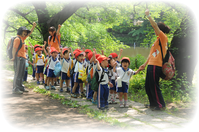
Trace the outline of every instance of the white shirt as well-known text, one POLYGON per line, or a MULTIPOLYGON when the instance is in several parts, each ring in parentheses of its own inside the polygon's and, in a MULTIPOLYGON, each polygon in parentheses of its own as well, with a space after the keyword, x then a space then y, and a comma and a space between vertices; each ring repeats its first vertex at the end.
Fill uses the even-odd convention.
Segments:
POLYGON ((78 61, 77 62, 75 66, 74 72, 79 72, 79 70, 84 70, 85 69, 83 61, 82 63, 78 61))
POLYGON ((112 77, 109 79, 114 80, 116 80, 117 76, 116 72, 113 72, 113 69, 109 70, 111 69, 108 69, 109 73, 109 77, 112 77))
POLYGON ((42 53, 40 57, 37 53, 35 56, 35 62, 37 59, 37 61, 36 65, 39 66, 43 66, 44 64, 45 57, 42 53))
MULTIPOLYGON (((100 84, 104 84, 102 85, 107 84, 108 84, 109 80, 108 74, 104 73, 104 75, 102 79, 103 82, 100 82, 100 84)), ((101 66, 100 69, 101 70, 96 69, 99 75, 99 81, 100 81, 103 70, 101 66)), ((108 72, 108 70, 106 69, 104 69, 104 72, 108 72)))
POLYGON ((121 67, 117 68, 116 67, 116 72, 118 76, 122 79, 123 82, 129 83, 129 81, 132 75, 136 74, 135 73, 133 70, 128 68, 126 71, 121 67))
POLYGON ((49 69, 54 70, 55 66, 56 63, 60 61, 56 58, 55 61, 51 55, 49 58, 50 59, 49 62, 49 69))
POLYGON ((70 57, 67 61, 64 57, 63 60, 62 58, 60 62, 62 67, 61 72, 67 73, 70 67, 71 67, 71 62, 72 64, 70 57))

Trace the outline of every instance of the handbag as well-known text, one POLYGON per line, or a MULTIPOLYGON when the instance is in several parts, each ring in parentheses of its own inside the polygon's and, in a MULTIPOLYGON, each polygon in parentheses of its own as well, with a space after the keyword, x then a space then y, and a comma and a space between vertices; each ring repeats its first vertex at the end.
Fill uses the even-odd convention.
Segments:
POLYGON ((159 43, 161 50, 163 64, 162 62, 162 68, 163 76, 160 77, 165 80, 169 80, 172 79, 175 74, 175 60, 170 51, 169 52, 169 48, 166 53, 165 58, 163 58, 162 46, 161 45, 160 39, 159 38, 159 43))
POLYGON ((122 79, 126 73, 126 70, 125 72, 121 78, 119 77, 118 76, 116 82, 117 80, 117 87, 119 87, 117 88, 122 87, 122 79))

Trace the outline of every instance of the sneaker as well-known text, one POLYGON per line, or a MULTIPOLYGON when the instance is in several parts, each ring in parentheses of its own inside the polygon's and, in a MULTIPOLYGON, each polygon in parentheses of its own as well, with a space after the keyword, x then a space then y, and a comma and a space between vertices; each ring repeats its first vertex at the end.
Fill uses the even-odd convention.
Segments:
POLYGON ((87 96, 83 93, 81 93, 80 97, 81 95, 81 99, 82 98, 87 96))
POLYGON ((112 104, 116 104, 118 103, 114 100, 112 100, 112 104))
POLYGON ((51 90, 56 90, 55 86, 52 86, 51 84, 51 90))
POLYGON ((41 82, 37 81, 37 85, 40 85, 40 83, 41 82))
POLYGON ((77 96, 76 95, 72 93, 71 96, 73 98, 77 98, 77 96))
POLYGON ((97 100, 94 101, 93 97, 92 99, 92 103, 95 105, 97 105, 97 100))
POLYGON ((127 104, 125 104, 124 107, 128 108, 130 106, 127 104))
POLYGON ((105 107, 101 107, 98 109, 104 111, 105 109, 105 107))
POLYGON ((45 81, 43 79, 42 84, 45 84, 45 81))
POLYGON ((163 111, 167 108, 165 107, 161 108, 157 107, 151 108, 152 111, 163 111))
POLYGON ((107 104, 105 107, 106 110, 109 110, 109 108, 107 104))
POLYGON ((124 108, 124 105, 122 104, 120 104, 120 108, 124 108))
POLYGON ((24 88, 23 92, 30 92, 28 90, 24 88))
POLYGON ((12 90, 12 93, 15 94, 23 94, 23 91, 21 91, 18 89, 14 90, 12 90))
POLYGON ((63 92, 63 88, 60 88, 60 92, 63 92))
POLYGON ((49 86, 44 87, 47 89, 45 90, 49 90, 50 89, 49 86))
POLYGON ((66 92, 70 93, 70 87, 69 89, 68 87, 66 92))
POLYGON ((119 98, 118 94, 114 95, 117 97, 114 98, 118 99, 119 99, 119 98))

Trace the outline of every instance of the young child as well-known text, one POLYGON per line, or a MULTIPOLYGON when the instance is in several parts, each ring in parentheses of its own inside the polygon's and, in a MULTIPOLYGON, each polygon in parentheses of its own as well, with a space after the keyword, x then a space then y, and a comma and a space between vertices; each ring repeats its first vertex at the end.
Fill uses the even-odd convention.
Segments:
POLYGON ((74 81, 74 85, 72 91, 71 97, 76 98, 77 96, 75 94, 76 88, 78 87, 78 83, 81 91, 81 97, 86 97, 83 91, 83 81, 80 79, 79 78, 81 75, 79 73, 80 70, 84 70, 85 68, 83 65, 83 58, 85 53, 82 51, 80 51, 76 53, 75 56, 77 63, 76 61, 73 77, 74 81))
POLYGON ((71 66, 71 59, 69 55, 69 51, 72 51, 71 47, 69 48, 64 48, 62 49, 61 47, 61 66, 62 64, 61 75, 60 90, 60 92, 63 92, 63 83, 65 80, 67 88, 67 92, 70 92, 69 86, 70 76, 68 75, 69 69, 71 66))
POLYGON ((36 72, 36 77, 38 86, 40 83, 39 78, 40 76, 40 79, 44 85, 44 76, 43 72, 44 68, 44 63, 45 57, 42 53, 42 48, 39 48, 39 47, 35 49, 36 54, 35 57, 36 72))
POLYGON ((49 66, 47 71, 47 75, 48 79, 46 89, 49 90, 50 88, 50 82, 51 84, 51 88, 52 90, 56 90, 55 86, 54 85, 54 79, 57 77, 55 76, 53 70, 54 72, 55 65, 58 61, 59 63, 58 57, 57 59, 58 51, 53 47, 49 48, 48 46, 47 50, 48 48, 49 62, 49 66))
POLYGON ((113 87, 113 85, 110 81, 109 83, 108 72, 108 71, 106 67, 108 66, 108 57, 104 56, 105 55, 100 55, 97 59, 97 69, 96 69, 99 75, 99 85, 97 99, 98 97, 98 107, 101 111, 102 110, 108 109, 108 103, 109 89, 108 84, 111 87, 113 87))
POLYGON ((25 46, 26 54, 26 64, 25 69, 26 67, 24 76, 23 81, 27 82, 28 72, 28 68, 29 64, 33 65, 29 60, 28 52, 28 48, 26 44, 25 46))
POLYGON ((124 107, 128 107, 129 106, 127 102, 128 98, 127 96, 129 84, 129 81, 132 75, 137 75, 135 74, 139 73, 140 69, 136 70, 138 71, 133 71, 133 70, 128 68, 130 64, 130 59, 128 57, 124 57, 121 59, 121 63, 122 67, 114 68, 113 71, 117 73, 118 77, 121 79, 122 87, 118 87, 118 84, 116 84, 117 92, 119 93, 120 107, 120 108, 124 107), (123 101, 123 95, 124 97, 124 104, 123 101))

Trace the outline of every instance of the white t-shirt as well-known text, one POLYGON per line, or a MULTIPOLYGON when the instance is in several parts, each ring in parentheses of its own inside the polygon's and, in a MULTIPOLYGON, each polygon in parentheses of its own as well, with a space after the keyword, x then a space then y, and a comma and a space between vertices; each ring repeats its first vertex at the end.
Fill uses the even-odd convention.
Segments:
POLYGON ((74 72, 79 72, 79 70, 84 70, 85 69, 83 61, 82 63, 78 61, 77 62, 75 66, 74 72))
POLYGON ((111 80, 116 80, 117 76, 116 72, 113 72, 113 69, 109 70, 111 69, 108 69, 109 73, 109 76, 111 80))
POLYGON ((70 67, 71 67, 71 63, 72 63, 70 58, 67 60, 64 58, 60 60, 60 61, 62 67, 61 72, 67 73, 70 67))
POLYGON ((36 65, 39 66, 43 66, 44 64, 45 57, 42 53, 40 57, 37 53, 35 56, 35 62, 37 62, 36 65))
POLYGON ((128 68, 126 71, 121 67, 117 68, 116 67, 116 72, 118 76, 122 79, 123 82, 129 83, 129 81, 132 75, 136 74, 135 73, 133 70, 128 68))
POLYGON ((56 63, 60 61, 56 58, 55 61, 51 55, 49 58, 50 59, 49 62, 49 69, 54 70, 55 66, 56 63))
MULTIPOLYGON (((104 73, 104 75, 102 79, 103 82, 100 82, 100 84, 108 84, 109 80, 108 74, 106 73, 104 73)), ((99 81, 100 81, 103 70, 101 66, 100 69, 101 70, 96 69, 99 75, 99 81)), ((108 72, 108 69, 104 69, 104 72, 108 72)))

